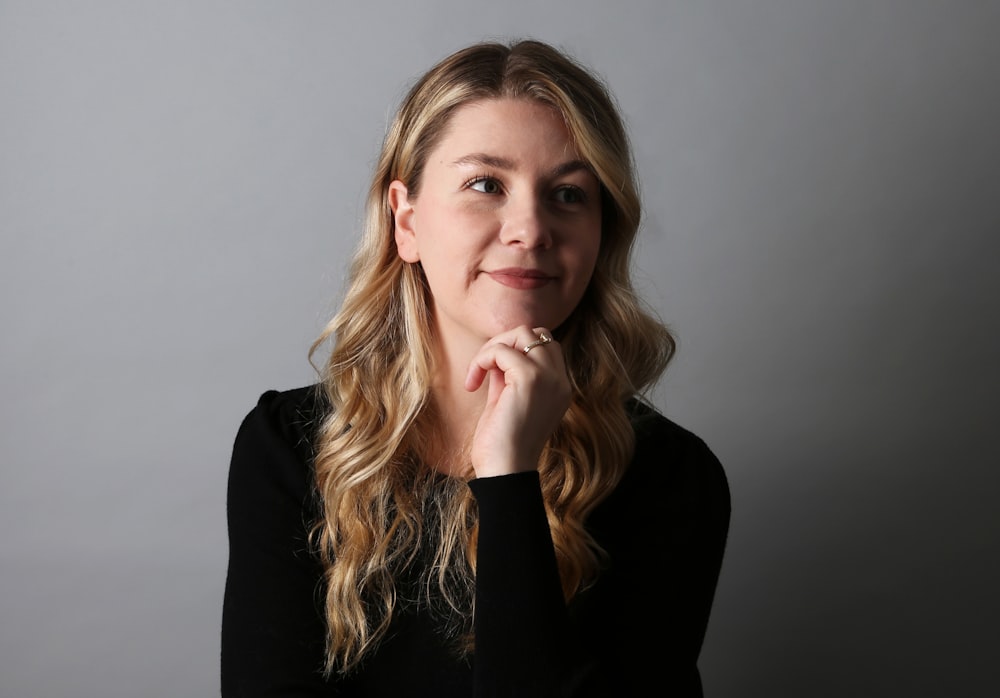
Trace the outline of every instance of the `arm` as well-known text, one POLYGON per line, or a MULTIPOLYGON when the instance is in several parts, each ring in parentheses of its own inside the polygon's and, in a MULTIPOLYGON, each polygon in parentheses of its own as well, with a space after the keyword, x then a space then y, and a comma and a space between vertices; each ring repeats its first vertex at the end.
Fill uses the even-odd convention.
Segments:
POLYGON ((596 509, 587 525, 611 558, 595 585, 575 596, 568 609, 562 599, 552 546, 537 478, 533 473, 475 480, 470 483, 480 507, 480 534, 477 561, 477 582, 475 683, 477 696, 647 696, 652 688, 656 695, 691 697, 702 695, 697 661, 708 620, 728 530, 730 500, 725 476, 717 459, 698 438, 658 416, 640 426, 635 461, 615 492, 596 509))
POLYGON ((227 512, 229 535, 229 562, 223 609, 221 670, 222 696, 305 696, 334 695, 321 677, 324 646, 324 629, 315 599, 322 569, 308 552, 307 537, 309 492, 308 437, 299 423, 299 402, 288 397, 291 393, 268 392, 244 420, 235 441, 229 475, 227 512))
POLYGON ((532 471, 512 475, 475 479, 470 485, 479 507, 479 536, 477 546, 476 600, 474 622, 475 645, 474 678, 475 697, 514 696, 521 698, 555 695, 566 660, 568 615, 561 588, 558 569, 542 499, 538 473, 532 471))
POLYGON ((590 684, 612 686, 620 696, 648 695, 648 686, 657 686, 663 696, 701 697, 702 689, 697 663, 707 628, 725 548, 730 518, 730 494, 723 467, 702 440, 658 415, 650 415, 636 425, 637 443, 632 465, 617 489, 593 514, 587 526, 610 556, 609 567, 593 587, 575 599, 571 608, 582 641, 592 659, 590 684))

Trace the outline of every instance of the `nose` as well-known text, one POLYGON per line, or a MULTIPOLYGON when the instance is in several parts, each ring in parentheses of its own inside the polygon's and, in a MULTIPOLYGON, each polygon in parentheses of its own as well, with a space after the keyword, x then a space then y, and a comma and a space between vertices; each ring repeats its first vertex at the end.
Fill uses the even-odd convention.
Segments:
POLYGON ((518 199, 511 197, 504 207, 504 218, 501 229, 500 238, 504 244, 520 246, 530 249, 541 248, 546 249, 551 247, 553 240, 550 220, 548 221, 544 205, 533 196, 526 196, 518 199))

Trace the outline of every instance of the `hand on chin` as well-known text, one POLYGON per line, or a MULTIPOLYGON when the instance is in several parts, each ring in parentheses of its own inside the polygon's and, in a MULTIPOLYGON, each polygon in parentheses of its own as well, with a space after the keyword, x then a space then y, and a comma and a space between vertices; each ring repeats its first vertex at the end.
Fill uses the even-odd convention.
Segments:
POLYGON ((547 441, 560 422, 570 403, 571 389, 560 346, 552 337, 551 331, 541 326, 520 325, 488 340, 471 361, 465 383, 466 390, 475 391, 486 385, 487 397, 473 436, 471 458, 477 477, 489 477, 537 469, 539 457, 547 441))

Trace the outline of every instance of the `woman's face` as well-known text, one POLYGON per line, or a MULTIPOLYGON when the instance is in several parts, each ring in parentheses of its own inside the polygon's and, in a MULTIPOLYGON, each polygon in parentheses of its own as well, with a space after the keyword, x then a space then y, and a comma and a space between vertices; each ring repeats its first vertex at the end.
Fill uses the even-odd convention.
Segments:
POLYGON ((390 203, 395 214, 397 250, 403 261, 422 264, 432 296, 434 320, 438 336, 446 344, 457 342, 475 346, 504 331, 520 325, 558 327, 579 303, 593 273, 601 240, 601 199, 599 182, 575 150, 560 114, 548 106, 525 99, 488 99, 467 104, 456 111, 442 139, 427 159, 416 199, 397 181, 390 186, 390 203))

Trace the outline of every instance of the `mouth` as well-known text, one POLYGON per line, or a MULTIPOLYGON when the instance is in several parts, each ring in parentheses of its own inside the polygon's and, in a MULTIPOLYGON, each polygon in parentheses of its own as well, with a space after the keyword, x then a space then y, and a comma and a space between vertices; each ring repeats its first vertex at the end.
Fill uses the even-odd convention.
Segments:
POLYGON ((556 277, 537 269, 514 267, 494 270, 487 273, 494 281, 508 287, 517 289, 528 290, 541 288, 554 281, 556 277))

